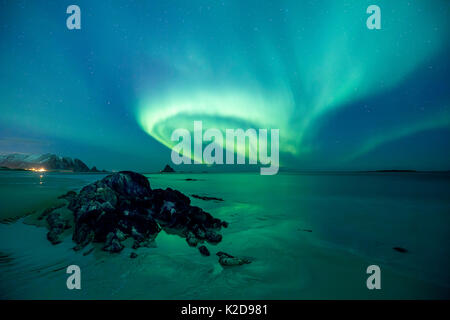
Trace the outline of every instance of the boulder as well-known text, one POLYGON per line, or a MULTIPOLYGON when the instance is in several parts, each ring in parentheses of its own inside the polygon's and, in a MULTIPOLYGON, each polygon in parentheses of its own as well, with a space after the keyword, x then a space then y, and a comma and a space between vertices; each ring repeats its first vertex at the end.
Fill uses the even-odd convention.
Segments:
POLYGON ((103 246, 102 250, 107 251, 112 253, 116 253, 121 251, 124 247, 119 240, 116 233, 112 232, 111 232, 107 235, 104 247, 103 246))
POLYGON ((210 253, 206 246, 202 245, 203 246, 199 246, 199 249, 198 247, 200 253, 204 256, 210 256, 210 253))
POLYGON ((217 243, 221 241, 222 240, 222 236, 216 232, 211 230, 207 230, 209 231, 206 231, 205 236, 206 240, 211 243, 217 243))
POLYGON ((58 244, 62 242, 62 231, 57 229, 51 229, 47 234, 47 239, 54 245, 58 244))
POLYGON ((60 213, 59 213, 53 211, 52 213, 48 214, 46 220, 48 224, 49 228, 49 232, 47 234, 47 239, 53 244, 57 244, 61 242, 62 240, 62 235, 65 229, 70 226, 68 222, 62 218, 61 217, 60 213))
POLYGON ((138 255, 134 252, 133 251, 130 255, 130 258, 134 259, 138 257, 138 255))
POLYGON ((242 258, 235 257, 224 252, 221 251, 216 254, 219 258, 219 263, 223 266, 237 266, 251 263, 250 259, 242 258))
POLYGON ((401 253, 407 253, 408 251, 407 249, 400 247, 393 247, 394 250, 401 253))
POLYGON ((199 241, 199 239, 197 239, 193 232, 189 231, 188 231, 186 235, 186 240, 189 246, 196 247, 199 241))

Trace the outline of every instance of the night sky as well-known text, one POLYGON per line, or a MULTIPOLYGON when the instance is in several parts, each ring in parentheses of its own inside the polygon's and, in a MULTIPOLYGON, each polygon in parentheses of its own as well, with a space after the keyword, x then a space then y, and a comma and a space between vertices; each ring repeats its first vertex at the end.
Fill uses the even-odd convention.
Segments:
POLYGON ((201 120, 209 128, 280 128, 280 161, 282 166, 298 170, 346 170, 397 169, 450 170, 450 1, 355 0, 351 1, 249 1, 170 1, 166 0, 132 1, 15 1, 9 0, 0 2, 0 152, 51 153, 80 158, 89 165, 114 170, 123 169, 157 171, 170 161, 171 132, 176 128, 191 127, 194 120, 201 120), (381 7, 382 30, 368 30, 366 9, 371 3, 381 7), (81 7, 81 30, 68 30, 66 9, 71 3, 81 7))

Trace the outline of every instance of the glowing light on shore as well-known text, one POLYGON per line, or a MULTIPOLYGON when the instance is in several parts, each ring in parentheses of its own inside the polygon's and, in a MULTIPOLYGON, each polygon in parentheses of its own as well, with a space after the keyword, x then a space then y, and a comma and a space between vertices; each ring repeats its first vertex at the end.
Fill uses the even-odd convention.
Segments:
POLYGON ((29 168, 31 169, 27 169, 27 170, 35 172, 44 172, 48 171, 44 168, 29 168))

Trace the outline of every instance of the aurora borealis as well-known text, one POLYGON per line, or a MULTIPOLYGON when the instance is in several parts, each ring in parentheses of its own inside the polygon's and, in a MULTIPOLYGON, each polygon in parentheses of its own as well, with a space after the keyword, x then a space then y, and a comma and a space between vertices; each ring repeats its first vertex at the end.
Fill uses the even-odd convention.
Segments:
POLYGON ((393 168, 406 168, 422 170, 448 170, 450 161, 450 44, 450 1, 389 1, 383 0, 357 1, 79 1, 73 3, 38 1, 0 1, 0 106, 0 152, 50 152, 79 157, 98 166, 113 169, 159 170, 162 164, 170 161, 171 133, 176 128, 192 128, 193 120, 201 120, 207 128, 275 128, 280 129, 280 164, 285 167, 300 170, 351 170, 393 168), (82 17, 82 30, 69 30, 65 27, 66 7, 71 4, 80 5, 82 17), (366 8, 372 4, 381 6, 382 30, 368 30, 366 8))

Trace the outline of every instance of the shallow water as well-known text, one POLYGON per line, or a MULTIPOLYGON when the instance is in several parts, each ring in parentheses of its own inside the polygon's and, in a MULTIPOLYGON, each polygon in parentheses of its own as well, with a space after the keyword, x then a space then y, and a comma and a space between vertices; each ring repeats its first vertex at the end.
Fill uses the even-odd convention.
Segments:
MULTIPOLYGON (((443 174, 291 174, 283 173, 273 176, 244 173, 228 174, 155 174, 147 175, 153 188, 175 188, 188 195, 194 194, 223 198, 223 202, 192 199, 193 204, 230 223, 228 228, 223 230, 223 241, 216 246, 207 245, 212 253, 211 257, 203 257, 180 237, 162 232, 157 236, 157 248, 140 248, 136 259, 129 259, 130 249, 125 249, 120 254, 110 255, 99 250, 85 256, 72 250, 73 244, 69 236, 62 244, 53 246, 46 239, 46 230, 18 222, 0 225, 0 298, 48 299, 95 298, 158 299, 237 299, 368 298, 448 298, 450 290, 449 266, 450 204, 450 176, 443 174), (254 259, 251 264, 233 268, 221 268, 214 253, 220 250, 254 259), (372 292, 366 288, 366 267, 372 264, 380 265, 382 274, 382 290, 372 292), (67 290, 65 268, 71 264, 80 265, 82 272, 82 290, 67 290), (407 248, 407 253, 394 252, 393 247, 407 248), (187 177, 196 181, 186 181, 187 177)), ((12 200, 20 198, 36 208, 43 204, 35 199, 45 198, 47 202, 70 189, 76 189, 101 177, 97 175, 48 174, 37 183, 33 173, 10 173, 6 176, 0 172, 0 191, 8 190, 8 196, 2 195, 1 217, 22 215, 30 210, 12 200), (25 182, 24 190, 12 185, 25 182)))
POLYGON ((67 174, 43 172, 0 171, 0 220, 20 216, 51 204, 56 197, 72 189, 78 189, 91 182, 102 178, 104 174, 67 174))

